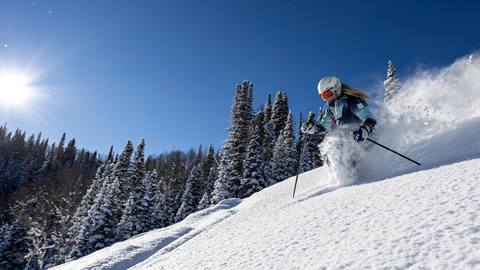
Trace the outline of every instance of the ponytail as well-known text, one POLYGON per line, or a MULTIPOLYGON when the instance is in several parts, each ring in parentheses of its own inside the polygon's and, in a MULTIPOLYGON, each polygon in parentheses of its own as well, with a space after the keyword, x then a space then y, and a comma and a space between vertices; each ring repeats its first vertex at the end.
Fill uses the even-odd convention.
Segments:
POLYGON ((369 98, 368 94, 360 90, 356 89, 353 88, 347 85, 342 83, 342 87, 341 89, 343 94, 360 98, 364 100, 366 100, 369 98))

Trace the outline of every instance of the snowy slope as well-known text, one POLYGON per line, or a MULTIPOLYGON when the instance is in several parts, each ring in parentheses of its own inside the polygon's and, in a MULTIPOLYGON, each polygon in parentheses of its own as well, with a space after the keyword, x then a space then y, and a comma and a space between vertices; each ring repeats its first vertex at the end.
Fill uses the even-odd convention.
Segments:
POLYGON ((297 198, 291 199, 294 177, 266 189, 242 201, 235 199, 225 201, 214 207, 192 215, 185 220, 170 227, 152 231, 96 252, 83 258, 60 266, 54 269, 176 269, 406 269, 480 269, 480 189, 478 184, 480 179, 480 159, 474 159, 371 183, 344 187, 331 186, 326 179, 326 169, 322 168, 300 175, 297 198))

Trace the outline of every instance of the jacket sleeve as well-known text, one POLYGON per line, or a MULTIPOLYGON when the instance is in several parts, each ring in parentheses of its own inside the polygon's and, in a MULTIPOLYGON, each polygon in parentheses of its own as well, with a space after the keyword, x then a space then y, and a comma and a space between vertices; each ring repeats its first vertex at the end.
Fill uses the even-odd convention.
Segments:
POLYGON ((320 132, 324 132, 325 133, 330 131, 333 124, 333 121, 330 115, 329 116, 328 108, 327 110, 321 119, 321 120, 318 124, 319 127, 318 128, 320 132))

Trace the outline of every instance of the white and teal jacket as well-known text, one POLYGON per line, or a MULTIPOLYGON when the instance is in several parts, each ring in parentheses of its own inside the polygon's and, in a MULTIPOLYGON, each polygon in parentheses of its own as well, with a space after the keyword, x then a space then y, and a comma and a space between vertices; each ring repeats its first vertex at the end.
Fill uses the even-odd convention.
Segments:
POLYGON ((333 129, 340 126, 352 126, 352 128, 358 128, 362 125, 368 125, 372 130, 376 123, 376 121, 365 100, 360 98, 343 94, 340 97, 329 102, 320 123, 316 123, 320 132, 328 132, 333 129))

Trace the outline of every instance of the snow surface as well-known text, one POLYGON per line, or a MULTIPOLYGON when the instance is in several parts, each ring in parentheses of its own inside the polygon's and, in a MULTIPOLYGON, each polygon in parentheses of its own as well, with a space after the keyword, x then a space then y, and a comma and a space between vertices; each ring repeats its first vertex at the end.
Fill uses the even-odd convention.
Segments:
POLYGON ((407 269, 480 269, 480 189, 478 184, 480 179, 480 159, 475 159, 371 183, 344 187, 332 186, 326 176, 326 167, 303 174, 299 179, 296 199, 291 199, 294 177, 268 188, 242 201, 235 199, 226 200, 216 206, 191 215, 186 220, 166 228, 151 231, 55 268, 60 269, 176 269, 407 269))
MULTIPOLYGON (((148 232, 111 246, 74 261, 59 266, 53 269, 336 269, 480 269, 480 105, 480 62, 477 54, 459 59, 450 66, 432 71, 420 71, 403 82, 402 93, 389 108, 380 108, 376 113, 379 120, 375 139, 421 162, 423 166, 417 166, 373 145, 362 145, 369 151, 358 151, 358 145, 344 148, 359 160, 356 171, 347 171, 341 166, 324 167, 299 175, 296 199, 292 197, 294 177, 261 191, 244 200, 228 199, 208 209, 192 214, 183 221, 168 227, 148 232)), ((323 146, 328 148, 339 144, 332 136, 323 146)))

